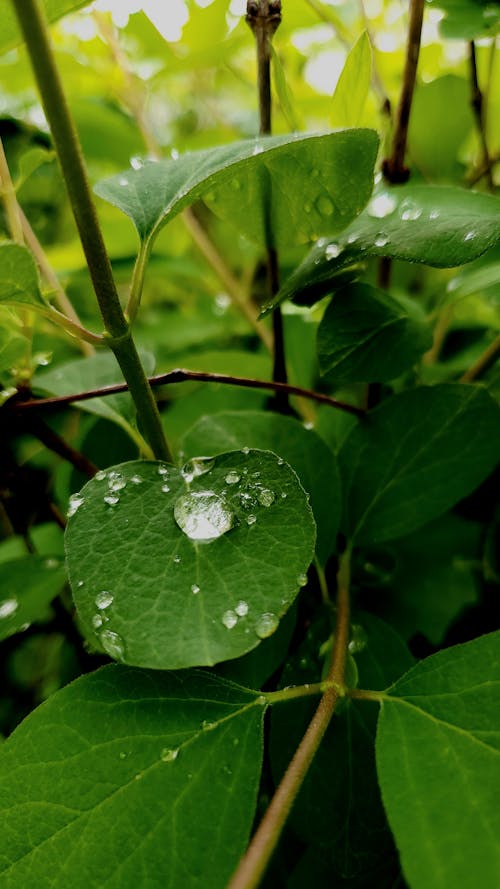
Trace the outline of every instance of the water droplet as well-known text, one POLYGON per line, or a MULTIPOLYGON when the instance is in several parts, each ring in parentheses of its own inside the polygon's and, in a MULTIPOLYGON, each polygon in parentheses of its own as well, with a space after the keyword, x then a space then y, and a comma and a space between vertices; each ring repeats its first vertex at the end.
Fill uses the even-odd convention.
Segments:
POLYGON ((380 232, 376 234, 374 241, 375 246, 380 248, 385 247, 389 243, 389 239, 388 235, 384 232, 380 232))
POLYGON ((104 470, 100 470, 95 474, 94 478, 99 481, 101 481, 105 480, 106 476, 106 472, 104 470))
POLYGON ((209 541, 217 539, 232 528, 234 520, 234 514, 222 498, 212 491, 189 492, 177 498, 174 508, 174 517, 178 526, 190 539, 200 541, 209 541))
POLYGON ((253 525, 256 523, 257 519, 255 515, 254 514, 250 514, 246 517, 246 521, 249 526, 253 525))
POLYGON ((412 200, 408 199, 404 199, 401 204, 399 210, 400 217, 402 221, 414 221, 420 218, 422 214, 422 209, 412 200))
POLYGON ((268 638, 270 636, 275 632, 279 624, 279 619, 275 614, 267 612, 260 615, 257 620, 254 628, 257 636, 262 639, 268 638))
POLYGON ((243 617, 247 615, 249 610, 248 604, 243 599, 236 604, 235 608, 235 612, 238 617, 243 617))
POLYGON ((161 487, 161 491, 164 493, 169 493, 170 491, 170 489, 169 485, 165 483, 161 487))
POLYGON ((192 584, 191 587, 191 592, 196 595, 197 594, 200 592, 200 586, 197 584, 192 584))
POLYGON ((332 216, 335 212, 335 206, 331 198, 326 194, 321 194, 317 199, 315 203, 316 208, 320 215, 328 217, 332 216))
POLYGON ((211 471, 211 470, 215 464, 215 459, 208 457, 196 457, 186 462, 182 468, 181 473, 185 481, 188 483, 192 482, 194 478, 201 476, 211 471))
POLYGON ((433 220, 439 218, 440 214, 439 210, 437 209, 432 209, 429 214, 429 218, 433 220))
POLYGON ((248 456, 250 450, 249 447, 246 446, 241 449, 241 453, 245 456, 248 456))
POLYGON ((178 756, 179 752, 179 748, 163 748, 160 757, 163 762, 172 762, 176 760, 178 756))
POLYGON ((287 497, 287 494, 284 490, 281 494, 281 498, 284 499, 288 498, 287 497))
POLYGON ((126 480, 122 474, 122 473, 113 470, 109 472, 108 477, 108 487, 110 491, 114 492, 118 492, 126 487, 126 480))
POLYGON ((181 561, 181 557, 179 554, 175 554, 173 557, 173 559, 174 563, 179 564, 181 561))
POLYGON ((360 625, 354 623, 351 627, 351 637, 348 646, 348 650, 350 654, 355 654, 365 650, 367 643, 367 635, 365 629, 360 625))
POLYGON ((232 629, 236 625, 238 621, 238 617, 234 610, 226 610, 222 616, 222 622, 224 626, 228 629, 232 629))
POLYGON ((122 176, 119 179, 119 185, 123 187, 128 186, 129 182, 129 181, 126 177, 122 176))
POLYGON ((19 603, 16 598, 11 598, 3 601, 0 605, 0 619, 4 619, 9 617, 17 611, 19 603))
POLYGON ((357 242, 358 238, 358 234, 354 233, 352 233, 348 235, 347 239, 347 243, 349 244, 353 244, 357 242))
POLYGON ((114 493, 110 493, 105 495, 103 499, 106 504, 110 506, 114 506, 118 504, 120 500, 119 495, 114 493))
POLYGON ((476 232, 472 230, 469 230, 464 236, 463 240, 466 242, 472 240, 476 237, 476 232))
POLYGON ((342 248, 336 243, 330 243, 325 250, 325 258, 329 261, 336 258, 341 254, 342 248))
POLYGON ((137 170, 141 169, 144 165, 144 163, 143 159, 139 156, 134 156, 130 158, 130 163, 133 169, 137 170))
POLYGON ((277 461, 277 465, 281 466, 284 465, 284 459, 282 457, 278 457, 277 461))
POLYGON ((85 502, 83 496, 78 493, 70 496, 68 508, 67 513, 68 518, 71 518, 77 511, 81 505, 85 502))
POLYGON ((256 144, 253 149, 253 150, 252 154, 255 156, 260 154, 263 152, 263 148, 261 145, 257 144, 256 144))
POLYGON ((238 472, 232 470, 227 473, 225 477, 225 482, 229 485, 233 485, 238 483, 242 479, 238 472))
POLYGON ((263 488, 259 490, 257 497, 259 504, 265 507, 270 507, 275 500, 275 496, 274 492, 267 488, 263 488))
POLYGON ((170 152, 170 156, 172 160, 178 160, 180 155, 178 150, 176 148, 172 148, 170 152))
POLYGON ((92 618, 91 622, 94 629, 98 629, 102 626, 103 622, 103 616, 100 614, 95 614, 92 618))
POLYGON ((109 591, 103 590, 98 593, 95 598, 95 604, 98 609, 103 610, 109 607, 113 602, 114 597, 109 591))
POLYGON ((158 474, 159 475, 163 477, 168 475, 168 467, 163 464, 159 466, 157 470, 158 474))
POLYGON ((299 587, 303 587, 307 585, 308 580, 307 575, 306 573, 301 573, 303 574, 298 575, 297 580, 299 587))
POLYGON ((375 218, 384 218, 394 212, 397 205, 397 201, 393 196, 386 192, 383 192, 373 197, 368 206, 367 211, 369 215, 375 218))
POLYGON ((142 484, 143 480, 141 476, 137 474, 136 474, 132 476, 130 480, 132 484, 137 485, 142 484))
POLYGON ((125 646, 124 641, 119 634, 108 629, 105 629, 100 632, 99 638, 102 646, 107 653, 113 658, 117 660, 122 660, 125 652, 125 646))
POLYGON ((79 580, 76 585, 78 587, 76 588, 80 588, 83 587, 84 583, 84 581, 83 580, 79 580))

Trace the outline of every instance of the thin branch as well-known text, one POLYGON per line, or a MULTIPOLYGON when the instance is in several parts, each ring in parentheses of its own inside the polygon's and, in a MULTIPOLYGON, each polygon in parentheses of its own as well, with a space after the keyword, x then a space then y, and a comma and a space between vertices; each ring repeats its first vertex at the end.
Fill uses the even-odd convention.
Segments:
POLYGON ((476 49, 474 40, 470 40, 468 45, 471 93, 471 103, 481 147, 482 157, 482 165, 484 166, 489 190, 493 192, 494 188, 491 160, 487 143, 484 99, 483 94, 479 85, 477 68, 476 49))
POLYGON ((410 6, 409 23, 402 91, 396 114, 396 122, 393 140, 392 153, 383 163, 383 172, 386 179, 390 182, 395 184, 408 181, 409 175, 409 170, 405 165, 405 160, 409 122, 419 57, 425 0, 410 0, 410 6))
MULTIPOLYGON (((328 395, 289 384, 208 372, 202 372, 183 369, 175 369, 164 374, 153 376, 148 379, 149 384, 154 387, 192 381, 232 385, 245 388, 273 391, 281 391, 319 402, 344 411, 362 419, 366 414, 366 410, 338 400, 328 395)), ((10 409, 16 412, 32 409, 58 407, 97 397, 103 397, 128 391, 127 383, 120 383, 69 395, 32 399, 23 402, 17 401, 7 402, 5 409, 10 409)))
POLYGON ((349 596, 349 567, 350 555, 347 551, 341 559, 338 576, 337 609, 337 618, 332 663, 326 680, 333 684, 324 694, 301 742, 294 755, 256 832, 247 850, 226 889, 256 889, 260 883, 275 849, 291 809, 314 757, 319 747, 339 701, 344 693, 345 669, 349 636, 350 607, 349 596))
POLYGON ((490 345, 477 360, 461 377, 460 382, 465 383, 469 383, 479 379, 493 366, 500 357, 500 334, 490 345))
POLYGON ((89 478, 93 478, 99 468, 94 464, 84 455, 73 448, 35 413, 29 414, 29 421, 24 426, 24 431, 32 435, 50 450, 69 463, 76 469, 81 472, 89 478))

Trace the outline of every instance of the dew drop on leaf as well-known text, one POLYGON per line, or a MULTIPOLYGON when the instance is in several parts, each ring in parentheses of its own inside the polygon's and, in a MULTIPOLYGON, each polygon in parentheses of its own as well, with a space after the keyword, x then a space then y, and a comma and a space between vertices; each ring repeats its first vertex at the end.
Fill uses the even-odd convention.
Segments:
POLYGON ((396 199, 391 195, 385 192, 383 192, 373 197, 368 206, 367 211, 369 215, 375 218, 384 218, 394 212, 397 205, 396 199))
POLYGON ((329 261, 338 257, 342 251, 342 249, 339 244, 334 242, 327 245, 325 252, 325 258, 329 261))
POLYGON ((263 488, 258 491, 257 497, 259 504, 265 507, 270 507, 275 500, 275 496, 274 492, 267 488, 263 488))
POLYGON ((109 472, 108 477, 108 488, 113 492, 118 492, 126 487, 126 480, 122 474, 122 473, 113 470, 109 472))
POLYGON ((238 617, 234 610, 226 610, 222 616, 222 622, 224 626, 228 629, 232 629, 236 625, 238 621, 238 617))
POLYGON ((68 508, 67 513, 68 518, 70 518, 76 513, 80 506, 84 503, 84 499, 82 495, 77 493, 70 496, 69 500, 69 504, 68 508))
POLYGON ((179 752, 179 748, 163 748, 160 757, 163 762, 172 762, 176 760, 178 756, 179 752))
POLYGON ((257 522, 257 517, 253 514, 249 514, 246 518, 246 521, 249 526, 253 525, 257 522))
POLYGON ((228 485, 232 485, 236 484, 240 481, 241 477, 238 472, 232 470, 227 473, 225 477, 225 481, 228 485))
POLYGON ((470 230, 464 235, 464 242, 466 242, 474 239, 476 235, 476 231, 470 230))
POLYGON ((202 542, 215 540, 231 529, 234 522, 234 513, 220 496, 211 491, 200 491, 183 494, 177 500, 174 506, 174 517, 178 526, 190 539, 202 542))
POLYGON ((248 604, 244 600, 240 600, 237 604, 234 609, 237 616, 239 617, 243 617, 247 615, 249 610, 248 604))
POLYGON ((101 481, 105 480, 106 476, 106 472, 104 470, 99 470, 95 475, 94 477, 97 481, 101 481))
POLYGON ((132 476, 130 480, 132 484, 137 485, 142 484, 143 480, 142 477, 137 474, 136 474, 132 476))
POLYGON ((114 597, 109 591, 103 590, 96 595, 95 602, 96 607, 101 610, 108 608, 113 602, 114 597))
POLYGON ((120 498, 119 498, 118 494, 112 493, 110 493, 105 495, 103 499, 106 504, 110 506, 116 506, 119 502, 120 498))
POLYGON ((414 201, 409 199, 406 199, 401 202, 399 213, 402 221, 414 221, 420 218, 422 214, 422 210, 414 201))
POLYGON ((297 580, 299 587, 303 587, 306 586, 308 581, 307 574, 303 573, 303 574, 298 575, 297 580))
POLYGON ((380 248, 385 247, 389 243, 389 239, 388 235, 384 232, 380 232, 376 234, 374 241, 375 246, 380 248))
POLYGON ((99 635, 99 639, 102 646, 108 655, 117 660, 122 660, 125 652, 125 646, 124 641, 118 633, 108 629, 103 629, 99 635))
POLYGON ((196 457, 186 462, 182 468, 181 473, 185 481, 189 483, 194 480, 194 478, 201 476, 211 471, 215 464, 215 459, 207 457, 196 457))
POLYGON ((254 628, 257 636, 262 639, 268 638, 270 636, 275 632, 279 624, 279 618, 274 614, 269 612, 265 612, 258 617, 254 628))
POLYGON ((197 584, 192 584, 191 587, 191 592, 196 595, 197 594, 200 592, 200 586, 197 584))
POLYGON ((9 617, 15 613, 18 608, 18 602, 16 598, 11 598, 3 601, 0 605, 0 619, 4 619, 9 617))

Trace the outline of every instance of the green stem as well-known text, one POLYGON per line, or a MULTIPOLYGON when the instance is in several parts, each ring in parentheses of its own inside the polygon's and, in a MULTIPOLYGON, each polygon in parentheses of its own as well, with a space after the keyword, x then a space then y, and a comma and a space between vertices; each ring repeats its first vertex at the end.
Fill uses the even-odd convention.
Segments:
POLYGON ((146 269, 150 255, 151 249, 151 240, 141 243, 138 255, 134 266, 128 302, 125 313, 131 324, 135 320, 140 306, 146 269))
POLYGON ((470 383, 482 377, 500 358, 500 334, 490 345, 470 368, 460 377, 460 382, 465 383, 470 383))
POLYGON ((322 682, 293 686, 272 692, 262 693, 261 696, 265 698, 266 702, 271 705, 277 703, 281 703, 316 695, 321 695, 328 691, 333 689, 338 693, 339 697, 344 697, 348 692, 340 684, 327 680, 322 681, 322 682))
POLYGON ((47 26, 38 0, 12 0, 26 44, 57 153, 103 321, 109 337, 108 344, 114 353, 127 382, 146 436, 157 458, 167 460, 171 459, 157 407, 134 343, 118 296, 87 176, 80 144, 66 99, 50 43, 47 26))

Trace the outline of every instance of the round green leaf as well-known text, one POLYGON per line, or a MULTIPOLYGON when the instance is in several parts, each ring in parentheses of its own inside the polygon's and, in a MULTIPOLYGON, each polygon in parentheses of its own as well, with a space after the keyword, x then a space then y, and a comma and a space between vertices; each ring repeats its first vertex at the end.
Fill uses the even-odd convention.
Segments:
POLYGON ((66 550, 72 589, 84 631, 111 656, 130 664, 165 669, 211 664, 243 655, 273 633, 298 592, 314 553, 315 527, 307 497, 292 469, 273 453, 246 449, 214 458, 191 460, 181 469, 155 462, 132 461, 97 474, 72 500, 66 538, 66 550))

